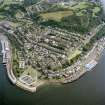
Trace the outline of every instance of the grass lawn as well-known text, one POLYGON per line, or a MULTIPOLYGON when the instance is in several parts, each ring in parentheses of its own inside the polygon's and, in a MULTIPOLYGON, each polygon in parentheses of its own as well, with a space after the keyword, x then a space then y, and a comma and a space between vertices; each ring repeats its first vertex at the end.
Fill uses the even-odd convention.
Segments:
POLYGON ((83 16, 84 14, 83 15, 82 11, 78 12, 75 14, 78 16, 83 16))
POLYGON ((18 10, 15 16, 17 18, 23 18, 24 17, 24 13, 22 11, 18 10))
POLYGON ((78 50, 75 51, 71 54, 68 56, 68 59, 69 61, 82 53, 82 51, 78 50))
POLYGON ((101 9, 99 8, 101 7, 95 6, 94 9, 92 5, 94 4, 87 2, 81 2, 71 7, 68 8, 71 10, 59 11, 53 12, 41 13, 40 15, 43 19, 48 20, 54 20, 59 22, 63 17, 66 17, 74 14, 75 12, 77 16, 83 16, 84 15, 84 11, 89 8, 91 9, 93 13, 93 17, 96 17, 96 15, 99 11, 100 12, 101 9))
POLYGON ((46 20, 52 20, 59 21, 64 17, 68 16, 73 15, 73 11, 69 10, 71 11, 60 11, 48 13, 44 13, 40 14, 41 17, 46 20))
POLYGON ((81 2, 76 5, 72 7, 71 8, 71 9, 76 10, 80 9, 84 9, 90 6, 89 5, 87 2, 81 2))
POLYGON ((9 5, 13 3, 18 3, 15 1, 13 2, 13 0, 4 0, 3 4, 0 6, 1 9, 4 5, 9 5))
POLYGON ((101 8, 100 10, 100 7, 95 7, 93 10, 93 17, 96 17, 96 15, 99 11, 100 13, 101 8))
POLYGON ((7 18, 5 17, 7 16, 0 15, 0 20, 7 18))
POLYGON ((21 74, 24 75, 29 75, 34 79, 32 80, 36 80, 37 76, 37 71, 30 66, 28 66, 28 68, 21 74))

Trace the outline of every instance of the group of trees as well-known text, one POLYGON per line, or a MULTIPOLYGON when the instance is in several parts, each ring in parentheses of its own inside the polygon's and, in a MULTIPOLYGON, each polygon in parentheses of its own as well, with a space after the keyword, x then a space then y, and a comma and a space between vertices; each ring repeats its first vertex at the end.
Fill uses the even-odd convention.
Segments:
POLYGON ((91 39, 89 43, 86 44, 83 48, 83 52, 86 52, 90 50, 95 42, 98 40, 100 40, 104 35, 105 37, 105 25, 95 36, 91 39))
POLYGON ((83 33, 88 30, 87 26, 88 22, 88 18, 87 15, 81 16, 76 16, 74 13, 74 15, 66 17, 63 18, 61 22, 62 29, 64 26, 67 30, 71 31, 74 31, 83 33))

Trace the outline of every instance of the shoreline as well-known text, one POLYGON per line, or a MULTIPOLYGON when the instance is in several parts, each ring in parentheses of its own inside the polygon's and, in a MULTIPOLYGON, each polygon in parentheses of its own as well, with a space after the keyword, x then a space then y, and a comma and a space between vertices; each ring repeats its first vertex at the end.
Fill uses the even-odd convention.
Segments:
MULTIPOLYGON (((6 70, 8 78, 11 82, 12 84, 17 86, 21 88, 22 89, 26 90, 30 92, 36 92, 36 86, 33 87, 27 86, 19 81, 15 76, 12 70, 12 63, 9 62, 13 62, 10 60, 12 60, 11 56, 8 60, 9 61, 5 64, 4 65, 6 66, 6 70)), ((9 52, 8 50, 10 56, 12 53, 10 46, 10 43, 7 37, 2 33, 1 33, 0 37, 0 41, 3 40, 3 41, 8 42, 9 48, 9 52)), ((2 44, 2 46, 3 46, 3 45, 2 44)), ((43 84, 43 83, 42 82, 42 84, 43 84)), ((38 86, 39 86, 39 85, 38 84, 38 86)))
MULTIPOLYGON (((83 61, 82 59, 79 63, 82 65, 75 65, 76 64, 75 62, 74 66, 75 67, 71 69, 75 69, 75 68, 78 69, 79 68, 78 72, 76 72, 73 74, 71 75, 73 76, 70 76, 64 79, 63 82, 64 83, 69 83, 74 81, 78 79, 82 76, 87 72, 89 72, 93 70, 99 62, 103 54, 103 52, 105 48, 105 37, 102 38, 96 42, 91 50, 84 56, 83 57, 83 61), (96 61, 98 63, 94 64, 94 66, 89 70, 87 70, 85 66, 85 65, 90 64, 88 63, 92 61, 96 61), (99 52, 98 50, 101 48, 101 49, 99 52), (95 56, 94 54, 95 52, 95 56)), ((70 66, 69 69, 71 68, 70 66)))
MULTIPOLYGON (((86 59, 91 57, 91 53, 93 56, 93 52, 97 51, 95 50, 100 48, 97 47, 100 47, 102 45, 104 45, 103 49, 102 49, 98 52, 96 52, 96 54, 93 58, 93 59, 97 61, 97 63, 98 63, 103 53, 105 47, 104 43, 105 45, 104 39, 105 41, 105 37, 103 38, 102 38, 96 42, 92 49, 84 56, 80 63, 84 62, 83 65, 82 65, 77 66, 76 64, 77 69, 79 66, 80 71, 76 72, 71 76, 67 78, 63 78, 65 79, 63 81, 55 80, 41 80, 36 82, 35 85, 36 86, 28 86, 25 84, 24 84, 17 79, 13 73, 12 69, 10 68, 12 68, 12 64, 10 63, 12 58, 10 57, 9 61, 6 63, 7 74, 10 81, 15 85, 21 88, 22 89, 26 90, 30 92, 36 92, 36 89, 41 86, 43 85, 52 83, 57 84, 57 83, 62 84, 69 83, 77 80, 81 77, 87 72, 88 72, 85 67, 84 65, 90 61, 86 59), (85 60, 84 58, 85 56, 85 60), (99 44, 100 42, 100 45, 99 44), (86 60, 88 61, 85 61, 86 60)), ((1 36, 6 40, 4 41, 7 41, 9 45, 9 52, 10 56, 12 54, 11 52, 10 43, 7 37, 6 37, 3 33, 0 37, 0 40, 2 40, 1 36)), ((70 67, 67 68, 69 69, 73 69, 71 65, 70 67)), ((74 66, 77 62, 72 66, 76 67, 74 66)), ((91 59, 89 60, 92 60, 92 57, 91 59)), ((92 70, 94 68, 93 66, 92 70)), ((89 71, 91 71, 90 69, 89 71)))

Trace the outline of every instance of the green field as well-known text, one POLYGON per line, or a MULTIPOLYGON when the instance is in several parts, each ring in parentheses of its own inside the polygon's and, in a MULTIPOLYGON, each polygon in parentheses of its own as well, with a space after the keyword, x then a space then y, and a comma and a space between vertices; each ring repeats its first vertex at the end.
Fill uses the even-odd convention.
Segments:
POLYGON ((15 17, 19 19, 24 17, 24 13, 23 12, 18 10, 16 14, 15 13, 15 17))
POLYGON ((87 13, 87 9, 91 9, 92 13, 93 11, 92 16, 95 17, 96 17, 96 14, 100 12, 101 8, 97 6, 97 5, 93 7, 93 4, 88 2, 81 2, 73 6, 68 7, 69 10, 60 11, 56 11, 55 13, 55 11, 53 12, 41 13, 40 16, 45 20, 49 20, 60 21, 62 18, 73 15, 74 14, 76 14, 78 16, 83 16, 87 13))
POLYGON ((37 76, 37 71, 30 66, 28 66, 26 70, 21 74, 24 75, 30 75, 35 81, 37 76))
POLYGON ((68 59, 69 61, 76 57, 82 53, 80 50, 77 50, 75 51, 71 54, 68 56, 68 59))
POLYGON ((60 21, 63 17, 67 17, 68 16, 73 15, 73 11, 69 10, 71 11, 60 11, 48 13, 41 13, 40 15, 43 19, 47 20, 51 20, 60 21))
POLYGON ((100 7, 95 7, 93 10, 93 17, 96 17, 96 15, 99 11, 100 13, 101 8, 100 10, 100 7))
POLYGON ((69 7, 74 10, 80 9, 84 9, 89 7, 89 3, 85 2, 81 2, 76 5, 72 7, 69 7))

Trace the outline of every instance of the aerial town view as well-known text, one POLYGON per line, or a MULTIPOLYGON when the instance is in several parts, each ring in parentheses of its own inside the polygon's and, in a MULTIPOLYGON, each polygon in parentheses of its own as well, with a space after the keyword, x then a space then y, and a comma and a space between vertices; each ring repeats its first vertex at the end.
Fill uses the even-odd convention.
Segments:
POLYGON ((8 78, 12 84, 24 90, 31 92, 36 92, 38 87, 47 84, 55 84, 53 85, 59 84, 64 85, 76 81, 86 73, 92 71, 98 63, 100 59, 103 54, 103 51, 105 47, 105 21, 103 13, 103 9, 101 4, 99 0, 1 0, 0 3, 0 63, 6 66, 6 71, 8 78))

